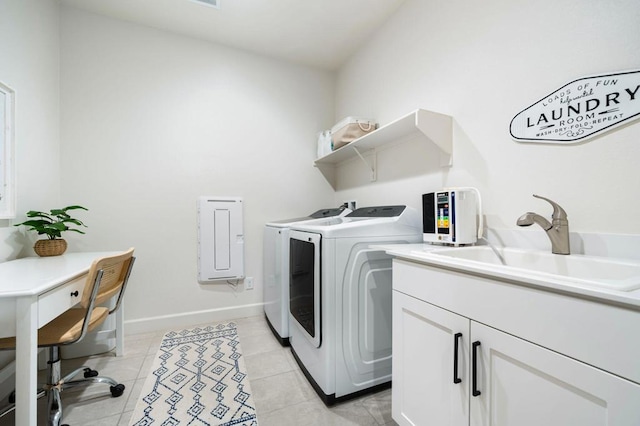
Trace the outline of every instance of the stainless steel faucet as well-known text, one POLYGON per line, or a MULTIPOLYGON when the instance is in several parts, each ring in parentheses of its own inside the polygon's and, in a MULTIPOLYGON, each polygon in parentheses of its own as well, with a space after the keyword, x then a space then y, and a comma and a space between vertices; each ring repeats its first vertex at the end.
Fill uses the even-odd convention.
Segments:
POLYGON ((552 244, 552 253, 570 255, 569 229, 566 211, 553 201, 544 197, 533 194, 534 197, 545 200, 553 206, 552 222, 537 214, 532 212, 528 212, 521 216, 517 221, 517 226, 529 226, 535 223, 542 227, 546 232, 552 244))

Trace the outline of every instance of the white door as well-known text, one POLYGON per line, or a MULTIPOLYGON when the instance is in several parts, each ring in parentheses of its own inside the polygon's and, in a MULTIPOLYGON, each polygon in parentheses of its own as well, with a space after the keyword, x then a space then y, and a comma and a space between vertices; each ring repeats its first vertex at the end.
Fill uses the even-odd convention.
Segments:
POLYGON ((472 321, 471 326, 472 342, 481 342, 476 348, 477 360, 477 389, 481 394, 471 397, 471 426, 640 426, 640 386, 575 360, 494 329, 472 321))
POLYGON ((414 298, 397 291, 393 291, 393 372, 392 395, 392 417, 400 425, 468 426, 469 385, 468 357, 469 345, 469 323, 468 319, 414 298))

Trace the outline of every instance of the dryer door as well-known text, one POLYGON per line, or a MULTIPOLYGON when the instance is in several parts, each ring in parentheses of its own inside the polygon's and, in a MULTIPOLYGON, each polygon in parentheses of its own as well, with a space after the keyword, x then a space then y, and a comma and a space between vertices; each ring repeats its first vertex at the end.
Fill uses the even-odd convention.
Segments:
POLYGON ((343 386, 347 393, 391 381, 392 340, 392 258, 383 251, 370 249, 368 243, 358 243, 352 247, 345 270, 345 283, 342 289, 342 349, 343 359, 337 359, 337 369, 336 396, 342 395, 341 390, 343 386))
POLYGON ((291 231, 289 240, 290 246, 289 281, 289 307, 293 322, 303 333, 308 340, 316 347, 320 347, 321 341, 321 335, 320 316, 321 312, 320 299, 320 242, 321 236, 317 234, 298 231, 291 231))

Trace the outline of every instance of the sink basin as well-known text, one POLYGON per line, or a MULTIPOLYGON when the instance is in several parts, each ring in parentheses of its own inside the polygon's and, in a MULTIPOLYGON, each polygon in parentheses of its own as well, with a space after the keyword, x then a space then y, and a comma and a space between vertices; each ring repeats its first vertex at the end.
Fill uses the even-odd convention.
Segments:
POLYGON ((473 247, 449 248, 436 249, 431 251, 427 255, 438 257, 450 265, 481 272, 493 273, 498 272, 509 273, 526 278, 569 282, 583 285, 600 287, 618 291, 632 291, 640 288, 640 263, 603 257, 580 255, 556 255, 548 252, 511 248, 499 248, 493 249, 487 246, 475 246, 473 247))

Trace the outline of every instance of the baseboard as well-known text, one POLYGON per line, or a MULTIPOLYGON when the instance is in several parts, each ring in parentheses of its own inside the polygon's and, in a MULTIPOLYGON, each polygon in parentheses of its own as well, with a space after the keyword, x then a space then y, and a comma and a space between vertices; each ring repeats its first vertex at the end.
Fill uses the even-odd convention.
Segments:
POLYGON ((141 333, 176 329, 182 327, 187 327, 198 324, 212 323, 224 321, 263 314, 263 303, 257 303, 248 305, 236 306, 228 308, 221 308, 152 317, 132 320, 126 320, 124 325, 125 331, 125 335, 137 334, 141 333))

